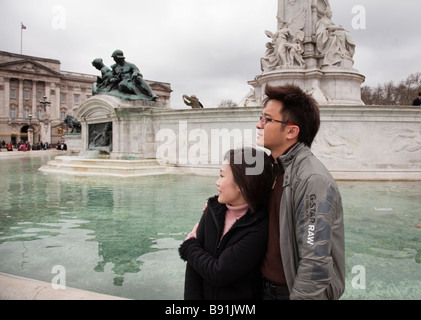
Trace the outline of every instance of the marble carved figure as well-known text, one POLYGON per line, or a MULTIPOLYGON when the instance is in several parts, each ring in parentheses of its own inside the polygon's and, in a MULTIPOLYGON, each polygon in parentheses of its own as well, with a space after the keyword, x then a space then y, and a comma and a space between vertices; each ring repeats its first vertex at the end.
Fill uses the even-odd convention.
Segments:
POLYGON ((304 32, 302 31, 305 26, 307 13, 307 9, 303 6, 288 22, 284 21, 280 21, 280 27, 274 34, 266 29, 265 34, 272 39, 272 42, 266 45, 268 49, 264 58, 262 58, 261 63, 262 71, 265 72, 281 68, 287 68, 295 66, 304 67, 306 63, 302 57, 304 51, 302 48, 302 43, 304 39, 304 32))
POLYGON ((320 105, 364 105, 361 96, 361 86, 366 78, 354 68, 354 55, 356 46, 351 38, 350 33, 340 25, 336 25, 332 20, 333 15, 329 0, 278 0, 277 29, 273 32, 265 30, 265 34, 268 38, 264 54, 260 61, 261 73, 247 83, 253 87, 241 101, 240 104, 250 106, 260 106, 265 97, 265 88, 269 85, 276 86, 294 83, 313 96, 320 105))
POLYGON ((328 7, 323 17, 318 21, 316 25, 317 47, 318 51, 324 55, 323 65, 332 66, 339 64, 347 57, 352 58, 355 52, 355 45, 347 31, 341 26, 336 26, 332 20, 332 10, 328 7))

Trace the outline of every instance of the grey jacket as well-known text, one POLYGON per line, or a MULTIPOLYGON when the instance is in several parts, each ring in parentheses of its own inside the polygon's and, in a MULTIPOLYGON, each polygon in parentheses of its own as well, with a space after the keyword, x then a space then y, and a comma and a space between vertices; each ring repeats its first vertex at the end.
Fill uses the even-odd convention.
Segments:
POLYGON ((307 146, 298 142, 289 152, 278 159, 285 171, 283 184, 284 188, 280 208, 280 242, 282 261, 291 299, 339 299, 345 290, 345 258, 343 212, 341 195, 335 182, 329 171, 313 154, 307 146))

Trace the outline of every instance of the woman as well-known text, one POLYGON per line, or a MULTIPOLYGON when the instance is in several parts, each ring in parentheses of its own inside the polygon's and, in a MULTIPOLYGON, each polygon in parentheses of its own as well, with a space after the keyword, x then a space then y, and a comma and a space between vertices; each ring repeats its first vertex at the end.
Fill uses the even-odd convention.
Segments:
POLYGON ((268 226, 267 205, 267 197, 271 188, 272 176, 272 166, 270 158, 265 152, 251 148, 228 151, 220 170, 220 177, 216 183, 218 195, 209 199, 208 203, 200 222, 189 235, 179 249, 180 256, 183 260, 187 261, 184 298, 188 300, 234 299, 241 300, 260 299, 262 288, 259 268, 266 251, 268 226))

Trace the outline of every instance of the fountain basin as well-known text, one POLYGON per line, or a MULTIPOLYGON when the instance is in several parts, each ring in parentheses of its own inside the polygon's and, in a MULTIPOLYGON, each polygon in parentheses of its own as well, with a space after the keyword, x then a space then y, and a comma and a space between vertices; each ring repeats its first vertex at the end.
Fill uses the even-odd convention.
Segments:
POLYGON ((76 175, 90 175, 107 176, 130 177, 167 174, 171 172, 171 166, 162 164, 157 159, 129 160, 90 159, 84 159, 79 157, 69 156, 58 156, 54 160, 50 160, 47 164, 39 168, 40 171, 50 173, 60 173, 76 175))

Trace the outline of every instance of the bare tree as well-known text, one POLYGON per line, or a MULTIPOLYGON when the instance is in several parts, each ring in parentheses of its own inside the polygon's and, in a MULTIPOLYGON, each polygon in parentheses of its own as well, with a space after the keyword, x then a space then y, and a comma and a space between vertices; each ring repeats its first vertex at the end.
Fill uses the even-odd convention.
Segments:
POLYGON ((218 108, 227 108, 238 107, 238 104, 233 101, 234 100, 228 99, 230 100, 225 100, 221 101, 221 102, 218 106, 218 108))
POLYGON ((418 94, 421 90, 421 72, 412 74, 405 79, 401 81, 396 85, 391 81, 381 85, 377 85, 376 87, 364 86, 362 87, 361 92, 362 99, 366 105, 412 105, 412 101, 418 94))

